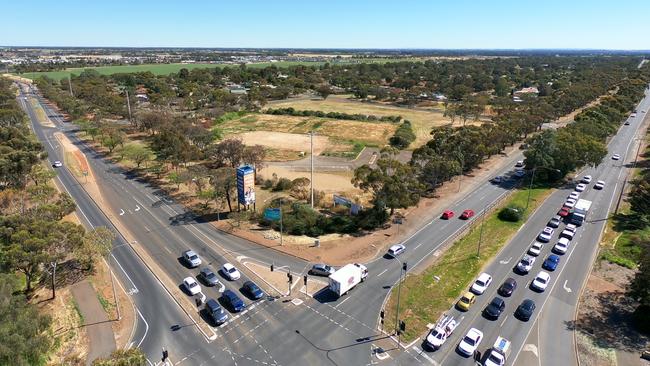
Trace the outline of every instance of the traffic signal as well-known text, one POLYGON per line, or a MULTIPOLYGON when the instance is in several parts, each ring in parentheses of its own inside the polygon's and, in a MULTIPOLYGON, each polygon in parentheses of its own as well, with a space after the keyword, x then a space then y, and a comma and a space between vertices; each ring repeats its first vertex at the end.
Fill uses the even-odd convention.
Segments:
POLYGON ((405 332, 406 328, 406 325, 404 321, 400 321, 399 328, 401 333, 405 332))
POLYGON ((270 271, 273 272, 274 270, 274 266, 272 263, 270 266, 270 271))
POLYGON ((162 360, 165 361, 168 359, 168 350, 164 349, 162 351, 162 360))
POLYGON ((405 261, 402 265, 402 269, 405 271, 407 271, 407 264, 405 261))
POLYGON ((305 274, 303 278, 304 282, 304 285, 307 286, 308 276, 306 275, 305 274))
POLYGON ((291 273, 287 273, 288 281, 289 283, 293 283, 293 277, 291 273))
POLYGON ((383 308, 380 312, 380 318, 383 319, 384 319, 385 315, 383 308))

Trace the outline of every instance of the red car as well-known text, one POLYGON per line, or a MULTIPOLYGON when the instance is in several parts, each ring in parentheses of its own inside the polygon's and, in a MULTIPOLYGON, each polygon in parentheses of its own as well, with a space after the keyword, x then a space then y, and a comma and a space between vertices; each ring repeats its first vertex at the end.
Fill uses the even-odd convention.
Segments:
POLYGON ((454 216, 454 212, 450 210, 445 210, 447 211, 444 211, 441 217, 443 218, 441 219, 449 219, 453 217, 454 216))
POLYGON ((570 213, 570 209, 567 207, 562 207, 558 213, 559 216, 564 217, 568 216, 570 213))
POLYGON ((464 219, 465 220, 470 218, 474 216, 475 212, 472 210, 468 209, 463 211, 460 217, 460 219, 464 219))

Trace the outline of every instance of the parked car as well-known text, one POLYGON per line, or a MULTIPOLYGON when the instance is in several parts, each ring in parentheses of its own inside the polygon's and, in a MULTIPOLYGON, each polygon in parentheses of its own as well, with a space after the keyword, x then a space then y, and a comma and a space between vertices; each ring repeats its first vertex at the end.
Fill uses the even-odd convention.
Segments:
POLYGON ((243 287, 244 291, 252 298, 256 300, 261 298, 264 296, 264 292, 253 282, 251 281, 248 281, 244 282, 243 287))
POLYGON ((477 279, 471 287, 471 291, 478 295, 480 295, 485 291, 492 281, 492 277, 489 274, 485 273, 481 273, 477 279))
POLYGON ((581 180, 580 182, 583 183, 589 184, 592 180, 592 176, 590 175, 585 175, 581 180))
POLYGON ((475 328, 471 328, 466 335, 460 342, 458 346, 458 351, 462 354, 468 356, 472 356, 475 352, 481 342, 483 337, 483 333, 479 330, 475 328))
POLYGON ((545 290, 550 282, 550 274, 546 272, 542 271, 540 271, 532 282, 530 287, 541 292, 545 291, 545 290))
POLYGON ((581 192, 574 191, 572 192, 571 192, 568 198, 571 198, 576 200, 579 199, 580 193, 581 192))
POLYGON ((498 297, 494 297, 492 300, 484 310, 484 317, 497 320, 505 308, 505 302, 502 298, 498 297))
POLYGON ((218 284, 219 283, 218 276, 209 268, 208 267, 204 267, 200 272, 198 276, 197 277, 201 280, 202 280, 205 285, 210 286, 214 286, 218 284))
POLYGON ((469 209, 463 211, 460 217, 460 219, 462 219, 466 220, 474 216, 475 214, 475 212, 473 210, 469 209))
POLYGON ((189 267, 194 268, 195 268, 201 265, 201 260, 197 254, 192 250, 188 250, 184 252, 183 253, 182 257, 189 267))
POLYGON ((62 162, 58 160, 57 160, 51 165, 56 168, 61 167, 63 166, 62 162))
POLYGON ((552 250, 555 253, 561 254, 565 254, 567 252, 568 248, 570 242, 568 238, 563 237, 558 240, 558 241, 555 245, 552 250))
POLYGON ((525 274, 529 272, 532 268, 534 264, 535 260, 535 258, 536 257, 525 254, 522 258, 517 265, 517 271, 518 271, 525 274))
POLYGON ((234 312, 239 312, 245 309, 246 305, 236 293, 228 289, 223 292, 222 296, 222 300, 229 309, 234 312))
POLYGON ((442 215, 441 218, 446 220, 451 218, 456 214, 451 210, 445 210, 442 215))
POLYGON ((241 276, 240 272, 230 263, 225 263, 222 267, 222 272, 230 281, 238 280, 241 276))
POLYGON ((406 248, 403 244, 397 244, 390 247, 387 253, 389 257, 396 258, 396 257, 404 252, 406 248))
POLYGON ((201 288, 197 281, 192 277, 186 277, 183 281, 183 285, 190 295, 195 295, 201 292, 201 288))
POLYGON ((558 211, 557 215, 561 216, 562 217, 567 217, 570 213, 570 209, 567 207, 563 207, 558 211))
POLYGON ((523 321, 528 321, 531 317, 536 307, 535 303, 533 300, 529 299, 525 299, 518 307, 515 312, 515 317, 523 321))
POLYGON ((540 241, 545 242, 549 242, 554 232, 554 229, 550 227, 545 227, 542 231, 538 236, 537 239, 540 241))
POLYGON ((587 187, 586 184, 582 183, 576 185, 575 190, 579 192, 583 192, 587 187))
POLYGON ((560 261, 560 257, 558 255, 552 254, 546 258, 542 265, 542 268, 550 271, 554 271, 557 267, 560 261))
POLYGON ((594 186, 594 189, 602 190, 604 188, 605 184, 605 182, 601 180, 598 180, 594 186))
POLYGON ((472 293, 471 292, 467 292, 457 301, 456 306, 459 310, 468 311, 470 307, 474 304, 476 300, 476 296, 472 293))
POLYGON ((205 310, 207 314, 214 323, 218 325, 223 323, 227 320, 228 316, 227 314, 217 301, 213 299, 208 299, 205 305, 205 310))
POLYGON ((613 160, 620 160, 620 155, 618 154, 613 154, 612 157, 613 160))
POLYGON ((309 274, 319 276, 323 276, 327 277, 336 271, 335 268, 332 267, 326 264, 318 263, 319 264, 314 264, 310 270, 309 269, 309 274))
POLYGON ((514 291, 517 287, 517 283, 515 279, 511 278, 507 278, 499 288, 498 293, 503 296, 507 297, 511 296, 514 291))
POLYGON ((556 215, 550 219, 547 224, 548 227, 554 228, 558 228, 562 221, 562 220, 561 216, 557 215, 556 215))
POLYGON ((538 256, 543 248, 544 243, 539 242, 535 241, 537 242, 534 242, 528 251, 528 254, 535 256, 538 256))

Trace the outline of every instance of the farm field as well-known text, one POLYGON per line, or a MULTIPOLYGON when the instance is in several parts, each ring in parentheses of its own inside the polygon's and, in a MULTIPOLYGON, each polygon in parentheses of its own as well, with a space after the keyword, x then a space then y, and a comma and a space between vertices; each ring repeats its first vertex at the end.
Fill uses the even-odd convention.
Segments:
POLYGON ((415 148, 423 145, 430 139, 430 132, 433 127, 449 124, 449 119, 443 117, 443 112, 436 110, 412 109, 388 105, 361 102, 351 98, 349 95, 331 95, 326 100, 303 98, 290 99, 272 102, 268 104, 269 108, 285 108, 292 107, 297 110, 317 110, 325 112, 337 112, 353 114, 363 114, 381 116, 393 116, 397 115, 401 116, 405 119, 411 121, 416 138, 415 142, 411 144, 411 148, 415 148))

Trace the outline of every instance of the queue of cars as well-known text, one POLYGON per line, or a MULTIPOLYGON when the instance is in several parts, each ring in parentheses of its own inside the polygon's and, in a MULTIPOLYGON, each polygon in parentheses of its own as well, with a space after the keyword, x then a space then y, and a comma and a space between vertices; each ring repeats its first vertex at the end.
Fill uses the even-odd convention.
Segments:
MULTIPOLYGON (((565 217, 570 216, 571 208, 578 200, 581 192, 585 190, 594 178, 588 175, 583 177, 577 185, 575 190, 567 198, 559 213, 552 217, 531 246, 514 267, 514 272, 525 275, 533 269, 537 257, 541 255, 544 245, 552 240, 556 230, 561 230, 559 237, 546 258, 542 262, 541 268, 530 283, 529 289, 538 292, 544 292, 552 281, 551 273, 557 269, 561 261, 561 256, 567 252, 572 240, 576 233, 578 228, 574 223, 568 223, 561 229, 565 217)), ((497 290, 498 295, 493 298, 483 310, 483 316, 488 319, 497 320, 507 307, 504 298, 510 297, 517 288, 517 280, 508 277, 497 290)), ((476 302, 477 296, 484 294, 492 282, 492 276, 487 273, 481 273, 469 289, 457 302, 455 306, 458 310, 467 311, 476 302)), ((458 344, 457 352, 468 357, 473 355, 480 344, 483 337, 482 331, 476 328, 471 328, 458 344)), ((528 321, 534 314, 536 307, 535 301, 531 299, 524 299, 515 310, 514 316, 521 321, 528 321)), ((593 188, 602 189, 606 183, 602 181, 597 181, 593 188)))
MULTIPOLYGON (((227 312, 223 309, 224 307, 235 313, 243 311, 246 307, 245 303, 239 295, 234 291, 224 288, 223 292, 219 300, 210 298, 205 301, 204 311, 209 319, 217 325, 225 323, 228 318, 227 312)), ((207 287, 216 286, 220 284, 219 278, 210 267, 203 267, 195 278, 191 276, 186 277, 183 281, 182 285, 184 289, 189 295, 194 296, 203 293, 200 282, 207 287)), ((265 294, 261 288, 251 281, 245 281, 240 291, 254 301, 262 298, 265 294)), ((192 250, 188 250, 182 253, 181 260, 190 268, 196 268, 202 265, 202 261, 198 254, 192 250)), ((225 263, 220 270, 224 278, 230 281, 235 281, 241 278, 241 274, 233 264, 229 263, 225 263)), ((204 301, 206 296, 202 294, 203 298, 197 301, 197 305, 204 301)))

